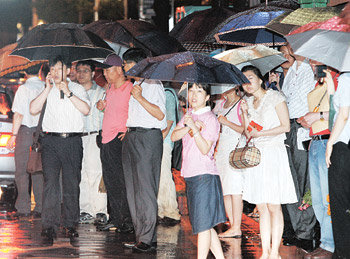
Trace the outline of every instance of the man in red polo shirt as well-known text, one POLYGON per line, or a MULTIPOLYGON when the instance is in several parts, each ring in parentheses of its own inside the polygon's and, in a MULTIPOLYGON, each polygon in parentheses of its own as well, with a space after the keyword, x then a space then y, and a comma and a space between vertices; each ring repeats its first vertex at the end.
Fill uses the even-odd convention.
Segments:
POLYGON ((110 205, 109 218, 107 223, 97 227, 98 230, 107 231, 115 227, 117 232, 133 232, 133 226, 128 205, 122 163, 122 143, 126 130, 126 123, 128 116, 129 101, 133 84, 125 78, 122 66, 122 60, 117 54, 110 54, 101 65, 104 69, 104 75, 108 83, 108 87, 106 91, 106 96, 104 100, 99 100, 96 107, 100 110, 104 110, 104 115, 102 129, 102 137, 101 156, 103 180, 106 187, 108 200, 110 205))

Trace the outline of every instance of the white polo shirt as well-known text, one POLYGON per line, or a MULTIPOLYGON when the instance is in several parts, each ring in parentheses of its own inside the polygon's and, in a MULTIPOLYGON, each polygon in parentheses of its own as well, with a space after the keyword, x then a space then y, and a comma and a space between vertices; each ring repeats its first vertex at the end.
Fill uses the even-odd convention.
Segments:
POLYGON ((33 116, 30 112, 30 102, 38 96, 43 90, 45 86, 45 83, 35 76, 28 79, 24 84, 19 87, 16 93, 12 107, 12 111, 23 115, 22 124, 28 127, 35 127, 37 126, 40 114, 33 116))

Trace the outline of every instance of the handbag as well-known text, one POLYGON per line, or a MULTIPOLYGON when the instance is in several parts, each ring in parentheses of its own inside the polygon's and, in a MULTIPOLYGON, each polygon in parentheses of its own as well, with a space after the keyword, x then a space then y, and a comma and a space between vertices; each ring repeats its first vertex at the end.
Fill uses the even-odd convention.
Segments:
POLYGON ((33 136, 33 143, 30 149, 29 157, 27 165, 27 170, 26 170, 29 174, 33 174, 42 173, 43 169, 42 170, 41 150, 41 146, 39 140, 40 134, 42 130, 42 122, 46 107, 46 101, 43 106, 43 108, 39 118, 39 121, 35 132, 33 136))
POLYGON ((239 143, 241 138, 242 138, 243 134, 242 134, 234 150, 230 152, 229 158, 229 162, 232 167, 236 169, 241 169, 250 168, 256 166, 260 163, 261 155, 260 151, 256 146, 255 148, 254 144, 250 147, 249 144, 252 138, 249 138, 249 139, 244 147, 238 148, 239 143))
MULTIPOLYGON (((181 169, 182 163, 182 139, 181 139, 174 142, 174 146, 172 152, 172 156, 171 167, 178 171, 182 170, 181 169)), ((177 104, 175 110, 176 120, 176 124, 177 124, 179 120, 178 112, 178 108, 177 104)), ((173 92, 169 90, 165 90, 165 91, 169 91, 171 93, 177 98, 173 92)))

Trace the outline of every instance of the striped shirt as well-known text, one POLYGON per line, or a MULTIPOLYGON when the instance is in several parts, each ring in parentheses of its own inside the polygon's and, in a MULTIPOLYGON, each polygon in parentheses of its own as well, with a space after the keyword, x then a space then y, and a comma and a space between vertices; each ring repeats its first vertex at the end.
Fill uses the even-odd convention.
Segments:
MULTIPOLYGON (((44 132, 72 133, 79 132, 83 132, 84 127, 84 123, 83 119, 84 115, 75 107, 69 98, 65 96, 64 99, 60 99, 60 90, 55 86, 53 86, 48 95, 47 99, 47 103, 42 125, 44 132)), ((68 88, 75 96, 79 98, 90 106, 90 103, 88 95, 84 87, 77 83, 71 82, 68 78, 68 88)))
POLYGON ((283 87, 282 91, 286 97, 287 104, 289 112, 290 119, 300 118, 309 112, 307 97, 308 93, 314 89, 316 82, 312 69, 308 62, 304 60, 297 69, 297 61, 290 67, 284 80, 283 87))
POLYGON ((97 85, 95 81, 93 81, 93 84, 91 88, 87 91, 91 104, 90 113, 86 116, 84 116, 84 132, 87 132, 98 131, 102 129, 102 124, 104 113, 101 111, 97 109, 96 104, 100 99, 102 99, 105 92, 105 89, 97 85))

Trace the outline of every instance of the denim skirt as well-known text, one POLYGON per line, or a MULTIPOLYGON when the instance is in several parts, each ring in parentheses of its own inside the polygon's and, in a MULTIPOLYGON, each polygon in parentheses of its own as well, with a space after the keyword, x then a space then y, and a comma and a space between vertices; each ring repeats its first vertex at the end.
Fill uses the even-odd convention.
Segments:
POLYGON ((187 203, 189 214, 189 216, 192 227, 193 234, 198 234, 198 233, 212 228, 220 223, 226 222, 226 217, 223 198, 222 188, 219 175, 204 174, 196 176, 185 178, 186 184, 186 189, 187 203))

